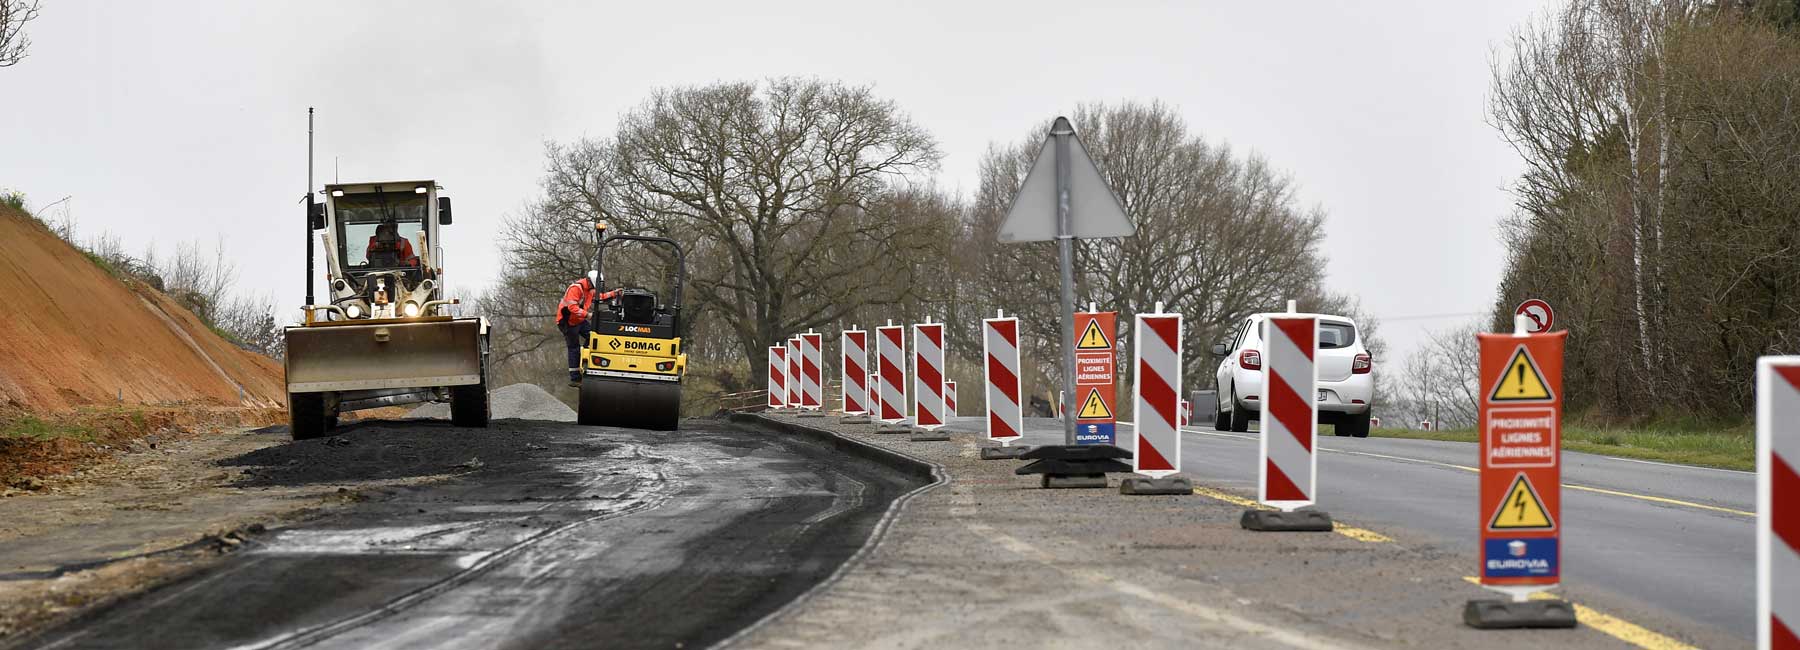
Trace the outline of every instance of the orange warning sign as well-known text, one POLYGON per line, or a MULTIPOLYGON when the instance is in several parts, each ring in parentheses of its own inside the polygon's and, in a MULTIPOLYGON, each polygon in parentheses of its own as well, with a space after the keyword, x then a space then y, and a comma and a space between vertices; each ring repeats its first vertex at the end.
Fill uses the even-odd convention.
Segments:
POLYGON ((1560 541, 1560 435, 1563 352, 1567 331, 1519 336, 1504 334, 1477 334, 1480 350, 1479 377, 1484 388, 1479 409, 1481 467, 1478 523, 1481 540, 1481 583, 1488 586, 1555 585, 1561 580, 1560 541))

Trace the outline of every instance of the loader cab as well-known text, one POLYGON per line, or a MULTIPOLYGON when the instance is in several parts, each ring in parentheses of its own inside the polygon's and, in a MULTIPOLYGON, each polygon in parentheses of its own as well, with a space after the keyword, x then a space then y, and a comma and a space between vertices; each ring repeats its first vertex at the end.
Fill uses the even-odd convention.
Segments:
POLYGON ((342 309, 342 316, 351 319, 410 316, 420 313, 423 305, 442 298, 442 247, 437 244, 440 226, 450 223, 449 198, 438 196, 439 187, 431 180, 327 185, 323 224, 329 288, 332 303, 342 309))

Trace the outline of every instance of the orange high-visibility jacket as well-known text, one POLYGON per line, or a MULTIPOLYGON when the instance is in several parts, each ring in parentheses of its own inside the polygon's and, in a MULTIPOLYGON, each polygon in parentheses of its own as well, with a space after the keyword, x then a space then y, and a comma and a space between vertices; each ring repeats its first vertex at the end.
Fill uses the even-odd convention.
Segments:
POLYGON ((558 324, 574 326, 586 321, 595 300, 608 300, 619 294, 617 290, 596 294, 594 287, 585 276, 569 286, 560 303, 557 319, 558 324))
MULTIPOLYGON (((395 241, 393 250, 397 251, 400 263, 404 265, 418 266, 418 260, 408 239, 400 238, 395 241)), ((382 243, 378 241, 378 236, 371 236, 366 251, 366 256, 371 257, 378 251, 384 248, 382 243)))

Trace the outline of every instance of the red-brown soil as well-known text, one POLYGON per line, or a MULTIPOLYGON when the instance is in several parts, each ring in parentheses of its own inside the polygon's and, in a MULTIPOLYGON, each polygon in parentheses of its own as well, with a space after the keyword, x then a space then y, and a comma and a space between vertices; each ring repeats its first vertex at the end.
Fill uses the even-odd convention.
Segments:
POLYGON ((141 283, 114 277, 33 219, 0 206, 0 406, 38 413, 66 412, 77 407, 125 404, 182 404, 280 409, 285 401, 281 366, 278 361, 234 346, 165 295, 141 283))

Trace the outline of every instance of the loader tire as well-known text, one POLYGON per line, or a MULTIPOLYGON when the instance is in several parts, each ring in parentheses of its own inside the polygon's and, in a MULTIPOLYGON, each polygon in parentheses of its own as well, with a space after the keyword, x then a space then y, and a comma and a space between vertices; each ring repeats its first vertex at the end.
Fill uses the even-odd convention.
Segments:
POLYGON ((461 427, 480 428, 488 428, 490 419, 489 396, 485 381, 480 384, 451 387, 451 418, 453 425, 461 427))
POLYGON ((288 408, 290 416, 290 432, 293 440, 303 440, 317 438, 327 435, 329 423, 324 404, 324 395, 319 393, 288 393, 288 408))

